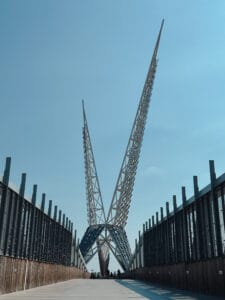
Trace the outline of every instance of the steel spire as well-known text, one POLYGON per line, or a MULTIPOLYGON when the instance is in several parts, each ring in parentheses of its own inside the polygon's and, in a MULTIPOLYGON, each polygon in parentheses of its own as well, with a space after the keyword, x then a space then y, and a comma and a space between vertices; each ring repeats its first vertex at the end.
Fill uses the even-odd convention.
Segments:
POLYGON ((103 202, 97 173, 94 156, 92 148, 88 125, 84 106, 84 102, 82 99, 83 116, 83 120, 84 124, 83 129, 83 146, 84 150, 85 170, 86 192, 87 203, 87 207, 88 221, 89 225, 104 224, 106 220, 103 202))
POLYGON ((113 224, 117 226, 125 227, 127 221, 128 215, 132 194, 135 178, 139 157, 144 133, 145 125, 147 117, 148 111, 154 80, 157 64, 157 55, 161 34, 163 28, 164 20, 162 20, 161 26, 155 46, 149 69, 137 111, 124 157, 117 181, 113 196, 108 214, 107 221, 108 224, 113 224))

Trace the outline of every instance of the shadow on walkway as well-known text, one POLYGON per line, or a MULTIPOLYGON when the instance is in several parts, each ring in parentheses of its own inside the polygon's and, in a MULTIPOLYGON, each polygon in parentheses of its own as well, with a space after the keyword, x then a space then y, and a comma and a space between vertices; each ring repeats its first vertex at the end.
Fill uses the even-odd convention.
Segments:
MULTIPOLYGON (((188 291, 181 290, 165 287, 155 284, 148 284, 145 282, 134 280, 121 280, 117 279, 116 282, 131 290, 147 299, 155 300, 153 299, 160 300, 168 299, 179 300, 217 300, 222 299, 224 298, 210 296, 199 294, 198 294, 188 291)), ((138 298, 134 296, 129 298, 138 298)))

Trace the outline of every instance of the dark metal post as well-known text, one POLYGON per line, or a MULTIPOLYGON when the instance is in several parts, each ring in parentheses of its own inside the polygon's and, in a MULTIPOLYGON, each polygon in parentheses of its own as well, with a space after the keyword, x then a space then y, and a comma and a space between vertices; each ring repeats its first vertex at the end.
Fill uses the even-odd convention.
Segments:
POLYGON ((146 231, 149 229, 148 226, 148 222, 146 221, 145 225, 146 231))
POLYGON ((203 247, 204 247, 202 239, 201 221, 201 217, 200 213, 198 197, 199 193, 198 181, 198 177, 197 176, 193 176, 194 194, 195 201, 194 204, 193 211, 192 211, 194 218, 194 224, 195 244, 195 259, 200 259, 200 257, 202 258, 203 254, 202 256, 203 247), (196 211, 196 216, 195 213, 195 209, 196 211))
POLYGON ((24 198, 26 182, 26 173, 23 173, 21 179, 21 181, 19 193, 19 200, 18 215, 16 233, 16 237, 15 252, 15 256, 20 256, 21 250, 21 241, 22 237, 24 234, 24 228, 22 225, 22 217, 24 202, 24 198))
POLYGON ((0 255, 3 254, 4 250, 3 247, 4 249, 5 231, 6 229, 4 225, 5 225, 6 217, 5 215, 6 205, 7 194, 9 181, 10 172, 11 162, 11 158, 7 156, 6 161, 5 168, 3 178, 3 187, 1 200, 0 207, 0 255))
POLYGON ((11 157, 7 157, 6 160, 5 168, 3 178, 3 184, 7 186, 8 186, 9 182, 10 173, 11 165, 11 157))
POLYGON ((141 233, 139 230, 139 244, 138 242, 139 250, 139 268, 143 267, 142 266, 142 262, 141 251, 141 233))
POLYGON ((38 243, 37 247, 38 247, 37 255, 37 259, 42 262, 44 250, 45 240, 44 241, 45 233, 44 235, 46 228, 45 230, 45 225, 44 216, 45 208, 46 194, 44 193, 42 193, 41 208, 41 213, 40 211, 38 212, 39 216, 39 220, 38 237, 38 243))
POLYGON ((176 212, 177 210, 177 206, 176 195, 173 195, 173 202, 174 218, 174 226, 173 230, 174 242, 174 259, 176 264, 178 261, 178 246, 179 242, 178 233, 179 228, 178 227, 177 216, 176 212))
POLYGON ((163 223, 164 214, 163 216, 163 207, 160 207, 160 218, 161 222, 160 229, 160 246, 159 244, 160 250, 160 264, 165 264, 166 254, 166 241, 165 237, 166 233, 165 228, 165 222, 166 224, 165 220, 163 223))
POLYGON ((54 209, 54 216, 53 218, 56 222, 57 218, 57 206, 55 204, 54 209))
POLYGON ((154 217, 153 215, 152 217, 152 227, 154 227, 155 226, 154 217))
POLYGON ((167 231, 166 238, 166 264, 169 264, 171 261, 171 237, 169 223, 169 202, 166 202, 166 233, 167 231))
MULTIPOLYGON (((215 188, 216 175, 215 171, 214 160, 210 160, 209 162, 210 172, 211 190, 211 199, 214 209, 214 218, 216 235, 215 240, 216 238, 217 254, 219 256, 221 256, 223 252, 222 249, 222 243, 220 227, 219 210, 218 206, 218 202, 214 186, 215 188)), ((216 252, 214 248, 214 255, 216 255, 216 252)))
POLYGON ((155 234, 155 251, 156 249, 155 256, 155 262, 158 266, 159 263, 160 255, 160 253, 159 253, 161 249, 160 248, 160 243, 159 228, 159 215, 157 211, 156 214, 156 226, 154 230, 155 234))
POLYGON ((77 232, 78 231, 74 230, 74 266, 76 266, 76 258, 77 252, 76 254, 77 248, 76 250, 77 245, 77 241, 76 240, 77 236, 77 232))
POLYGON ((59 210, 59 214, 58 221, 61 226, 62 211, 63 210, 59 210))
POLYGON ((31 223, 29 240, 28 257, 30 259, 32 259, 34 255, 34 250, 33 252, 36 237, 35 236, 34 234, 36 225, 36 209, 35 204, 36 206, 37 188, 37 184, 33 185, 33 192, 31 202, 32 203, 31 210, 31 223))
POLYGON ((52 237, 53 241, 53 245, 54 245, 52 249, 52 258, 53 262, 57 262, 57 258, 58 252, 57 250, 58 246, 58 242, 57 225, 56 220, 57 222, 57 212, 58 208, 56 204, 54 207, 54 213, 53 218, 54 222, 52 222, 52 227, 53 235, 52 237))
POLYGON ((189 261, 188 241, 187 226, 186 207, 186 190, 184 186, 182 188, 182 198, 183 208, 182 212, 183 228, 183 253, 184 261, 187 262, 189 261))
POLYGON ((148 222, 149 220, 149 229, 151 229, 151 219, 149 218, 148 222))
POLYGON ((48 215, 51 219, 52 205, 52 200, 49 200, 48 214, 48 215))
POLYGON ((51 233, 52 229, 52 222, 51 218, 52 212, 52 200, 49 200, 48 211, 48 217, 49 217, 47 221, 48 222, 47 229, 47 240, 46 257, 48 258, 46 258, 49 263, 51 261, 51 257, 52 241, 52 237, 51 233))
POLYGON ((161 221, 162 222, 164 217, 163 212, 163 207, 160 207, 161 221))
POLYGON ((45 211, 45 207, 46 195, 44 192, 42 195, 41 207, 41 211, 44 212, 45 211))
POLYGON ((159 214, 160 213, 156 212, 156 225, 158 225, 159 221, 159 214))
POLYGON ((77 266, 79 269, 80 263, 79 250, 79 246, 80 242, 78 238, 77 243, 77 266))
POLYGON ((135 267, 137 270, 138 266, 138 246, 137 239, 135 239, 135 267))

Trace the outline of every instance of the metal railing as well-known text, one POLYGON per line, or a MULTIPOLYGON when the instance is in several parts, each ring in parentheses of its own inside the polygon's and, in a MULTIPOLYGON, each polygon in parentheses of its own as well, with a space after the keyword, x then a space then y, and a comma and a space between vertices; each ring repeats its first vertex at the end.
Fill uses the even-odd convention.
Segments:
POLYGON ((130 265, 130 269, 133 270, 139 268, 166 265, 170 265, 180 263, 189 263, 206 260, 213 258, 225 256, 225 173, 216 179, 214 161, 209 161, 211 183, 201 190, 198 187, 198 180, 197 176, 193 176, 194 190, 194 196, 187 201, 186 196, 185 187, 182 187, 182 205, 177 207, 176 196, 173 196, 173 211, 169 212, 169 202, 166 203, 166 212, 164 217, 163 207, 160 210, 160 218, 158 213, 143 224, 143 233, 139 235, 139 239, 136 243, 136 247, 130 265))
POLYGON ((86 270, 86 266, 79 251, 79 246, 76 240, 76 230, 73 236, 73 223, 64 215, 60 209, 58 212, 58 207, 54 205, 54 211, 52 217, 52 200, 49 200, 48 211, 45 212, 46 195, 42 193, 42 199, 40 208, 36 207, 37 189, 37 185, 33 185, 33 192, 31 202, 25 198, 26 173, 22 174, 20 188, 18 192, 9 185, 11 158, 7 157, 3 178, 0 181, 0 255, 20 258, 43 262, 55 263, 69 266, 72 265, 80 268, 86 270))

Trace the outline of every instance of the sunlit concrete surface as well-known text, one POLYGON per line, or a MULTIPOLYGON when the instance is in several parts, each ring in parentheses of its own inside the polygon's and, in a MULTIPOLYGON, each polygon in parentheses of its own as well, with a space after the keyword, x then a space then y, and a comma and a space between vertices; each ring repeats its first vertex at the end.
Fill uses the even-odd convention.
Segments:
POLYGON ((68 281, 23 291, 0 296, 0 300, 39 300, 54 300, 52 299, 61 300, 100 300, 107 299, 111 300, 113 299, 117 300, 134 299, 154 299, 161 300, 165 299, 184 300, 192 300, 196 299, 207 300, 217 299, 219 298, 198 295, 183 291, 171 289, 166 289, 159 286, 144 283, 139 281, 127 280, 92 280, 77 279, 68 281))

